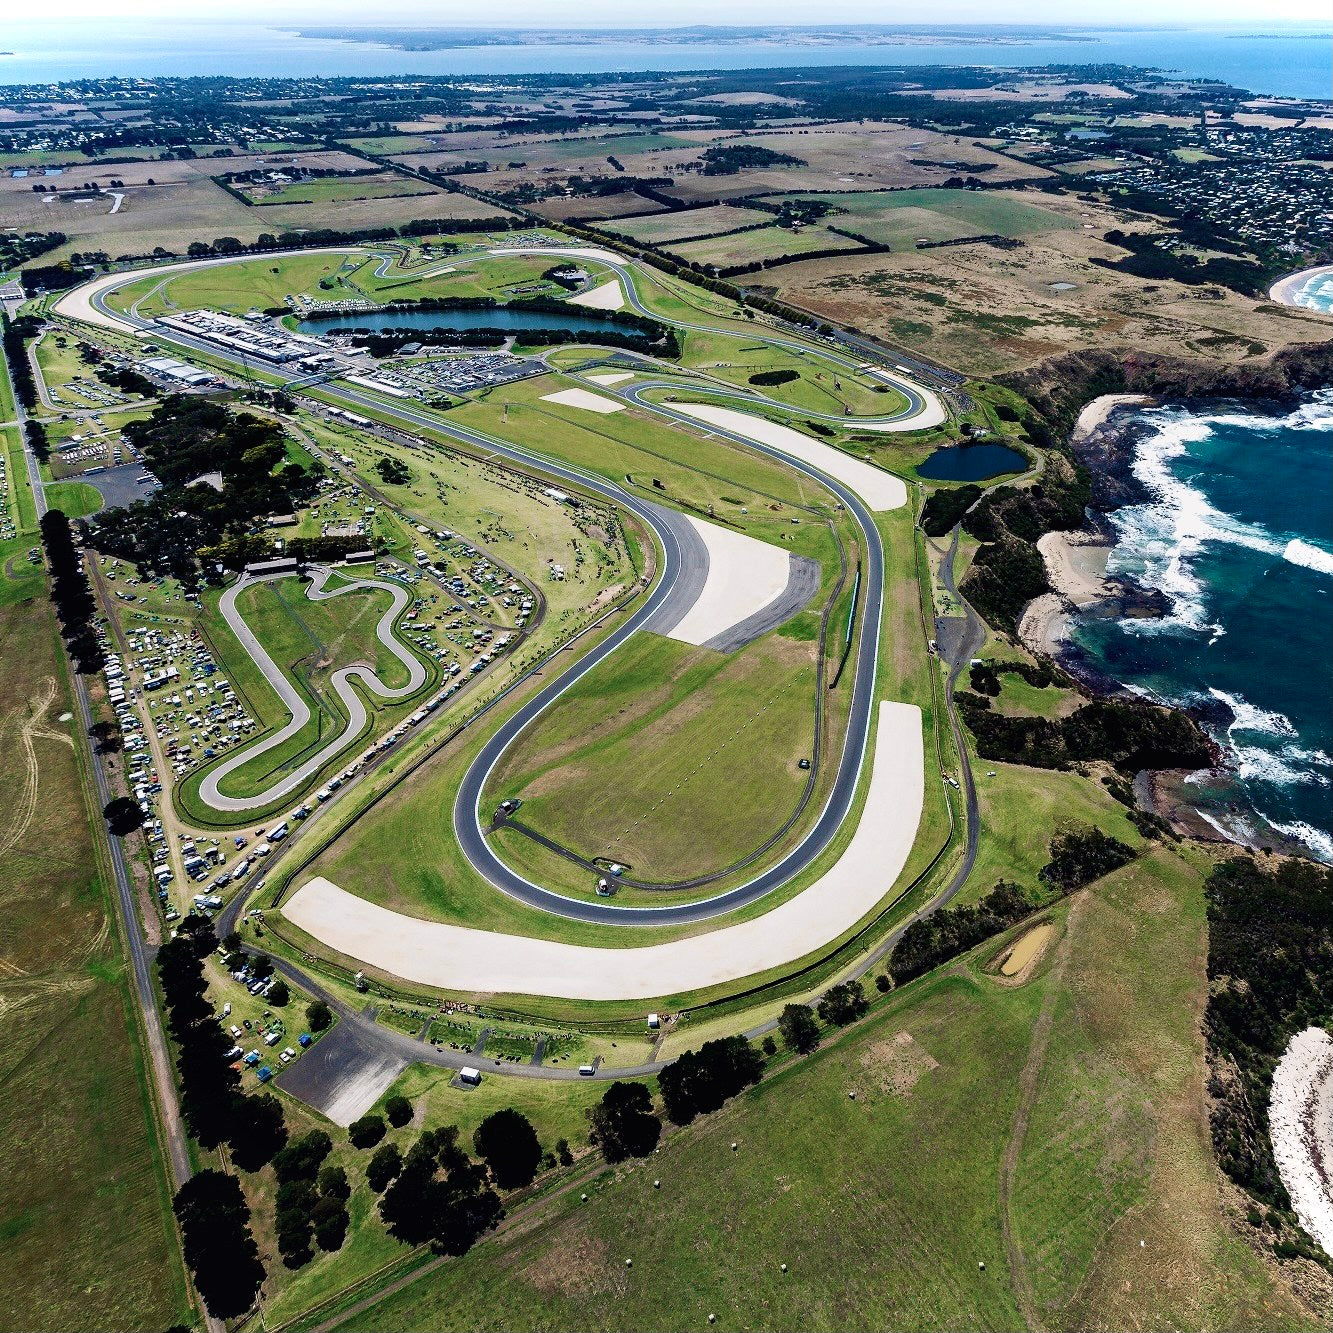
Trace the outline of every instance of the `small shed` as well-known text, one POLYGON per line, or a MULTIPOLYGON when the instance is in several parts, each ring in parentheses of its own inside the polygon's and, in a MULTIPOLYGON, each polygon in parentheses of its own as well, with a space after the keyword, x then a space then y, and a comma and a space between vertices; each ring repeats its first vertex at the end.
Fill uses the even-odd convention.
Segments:
POLYGON ((460 1070, 459 1077, 461 1082, 474 1086, 480 1085, 481 1080, 481 1071, 475 1067, 465 1066, 460 1070))

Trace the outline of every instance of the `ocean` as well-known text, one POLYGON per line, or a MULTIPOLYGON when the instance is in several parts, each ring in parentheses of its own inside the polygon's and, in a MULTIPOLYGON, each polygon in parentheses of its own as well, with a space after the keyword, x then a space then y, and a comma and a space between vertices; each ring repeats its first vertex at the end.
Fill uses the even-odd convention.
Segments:
POLYGON ((1092 667, 1159 702, 1196 708, 1224 752, 1229 770, 1222 779, 1198 779, 1193 790, 1204 818, 1229 835, 1261 844, 1275 832, 1333 863, 1333 474, 1333 388, 1315 392, 1292 411, 1249 410, 1230 405, 1200 410, 1171 406, 1135 410, 1126 423, 1138 436, 1133 471, 1151 498, 1110 515, 1118 539, 1107 574, 1127 576, 1168 596, 1172 611, 1160 620, 1079 618, 1071 636, 1092 667))
POLYGON ((872 45, 858 42, 814 47, 763 42, 672 45, 617 40, 583 46, 493 46, 410 52, 365 43, 302 38, 293 31, 247 23, 106 20, 24 21, 10 19, 0 33, 0 84, 27 84, 112 76, 268 75, 277 76, 437 74, 460 75, 783 68, 840 65, 987 65, 1007 68, 1049 64, 1112 63, 1169 70, 1188 76, 1219 79, 1260 94, 1333 99, 1333 32, 1327 24, 1233 28, 1194 26, 1076 30, 1086 41, 1039 38, 999 45, 971 41, 872 45))

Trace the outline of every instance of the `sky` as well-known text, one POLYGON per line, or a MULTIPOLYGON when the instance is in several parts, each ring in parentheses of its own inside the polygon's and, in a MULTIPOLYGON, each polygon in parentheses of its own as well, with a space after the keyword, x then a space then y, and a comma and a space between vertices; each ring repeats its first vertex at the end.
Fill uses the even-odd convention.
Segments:
MULTIPOLYGON (((910 24, 986 24, 1113 25, 1234 24, 1265 32, 1285 22, 1329 24, 1329 0, 1265 0, 1261 12, 1253 0, 1086 0, 1072 8, 1067 0, 934 0, 925 15, 919 5, 887 4, 879 0, 748 0, 641 0, 629 7, 621 0, 507 0, 506 5, 481 8, 472 0, 231 0, 224 11, 227 21, 259 19, 271 24, 386 26, 400 24, 427 27, 639 27, 705 24, 841 23, 910 24)), ((45 20, 112 19, 191 21, 206 17, 194 0, 84 0, 58 0, 54 9, 43 13, 45 20)), ((215 12, 206 16, 214 23, 222 16, 215 12)))

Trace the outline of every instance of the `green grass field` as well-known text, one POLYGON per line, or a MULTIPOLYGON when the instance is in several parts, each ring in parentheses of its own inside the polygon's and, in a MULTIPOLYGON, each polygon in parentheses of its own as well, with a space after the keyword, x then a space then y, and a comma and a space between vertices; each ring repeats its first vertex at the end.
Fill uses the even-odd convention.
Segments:
POLYGON ((1029 199, 1013 191, 976 191, 921 188, 878 192, 855 192, 816 196, 819 200, 846 211, 830 219, 837 225, 897 249, 913 249, 917 239, 940 241, 981 234, 995 234, 1014 237, 1074 227, 1074 221, 1040 205, 1039 196, 1029 199))
POLYGON ((169 1214, 167 1191, 130 1007, 134 1002, 112 914, 109 869, 92 839, 72 724, 61 720, 72 708, 54 618, 39 583, 30 601, 0 607, 0 708, 7 763, 0 775, 0 1059, 4 1083, 6 1146, 0 1164, 0 1326, 37 1330, 81 1328, 159 1328, 191 1319, 169 1214))
POLYGON ((396 174, 384 173, 384 175, 325 177, 290 183, 270 192, 245 191, 255 204, 262 207, 302 204, 322 204, 348 200, 375 199, 434 195, 440 192, 425 184, 396 174))
POLYGON ((554 1198, 540 1213, 404 1287, 356 1317, 357 1329, 493 1328, 499 1308, 506 1329, 661 1329, 767 1327, 816 1329, 1092 1327, 1309 1327, 1222 1215, 1203 1105, 1203 911, 1198 867, 1170 852, 1155 852, 1052 914, 1062 933, 1026 985, 1002 986, 986 969, 996 945, 887 999, 873 1016, 808 1059, 794 1061, 723 1111, 670 1135, 654 1158, 605 1172, 593 1183, 554 1198))
POLYGON ((89 483, 77 481, 57 481, 45 485, 45 496, 48 508, 61 510, 71 519, 86 517, 100 510, 103 505, 102 495, 89 483))
POLYGON ((628 865, 636 879, 677 880, 721 869, 755 851, 794 811, 807 777, 797 763, 813 754, 815 647, 773 634, 735 654, 723 655, 650 634, 640 635, 588 675, 513 746, 493 775, 487 792, 497 801, 514 795, 524 800, 521 822, 590 858, 609 857, 628 865))

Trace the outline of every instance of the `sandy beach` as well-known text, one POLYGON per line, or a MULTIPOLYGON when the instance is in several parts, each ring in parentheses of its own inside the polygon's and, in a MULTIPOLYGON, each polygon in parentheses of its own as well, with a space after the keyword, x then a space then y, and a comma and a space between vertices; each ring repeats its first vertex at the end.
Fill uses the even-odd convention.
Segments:
POLYGON ((1056 656, 1068 634, 1074 611, 1115 595, 1116 590, 1107 584, 1105 574, 1111 548, 1095 534, 1077 531, 1045 533, 1036 544, 1045 561, 1048 579, 1055 591, 1033 599, 1026 608, 1018 628, 1019 639, 1033 653, 1056 656))
POLYGON ((1096 398, 1084 406, 1071 433, 1070 442, 1075 444, 1085 439, 1104 424, 1112 412, 1121 406, 1150 404, 1154 401, 1148 395, 1134 394, 1109 394, 1096 398))
POLYGON ((1312 313, 1329 313, 1315 310, 1297 299, 1300 294, 1311 280, 1318 277, 1333 275, 1333 265, 1324 265, 1294 273, 1281 279, 1270 288, 1269 295, 1270 299, 1278 303, 1302 309, 1308 310, 1312 313))
POLYGON ((1084 607, 1116 594, 1115 590, 1106 583, 1106 572, 1111 546, 1095 534, 1081 531, 1045 533, 1036 544, 1045 561, 1049 579, 1055 591, 1078 607, 1084 607))
POLYGON ((1333 1191, 1330 1186, 1330 1171, 1333 1166, 1333 1041, 1322 1028, 1310 1027, 1295 1035, 1274 1072, 1269 1113, 1272 1146, 1279 1173, 1303 1227, 1325 1248, 1333 1247, 1333 1191))

